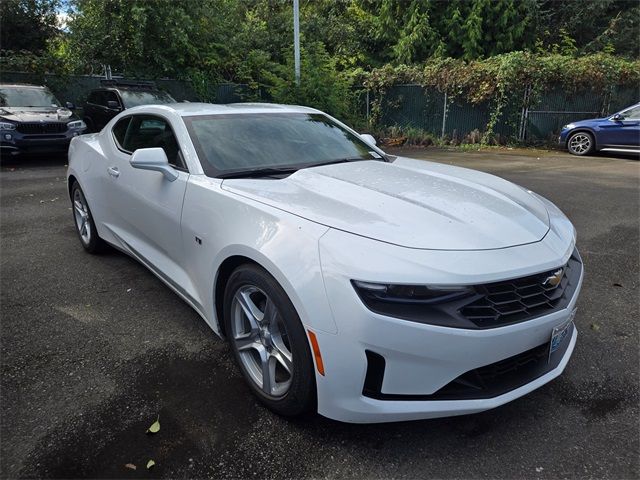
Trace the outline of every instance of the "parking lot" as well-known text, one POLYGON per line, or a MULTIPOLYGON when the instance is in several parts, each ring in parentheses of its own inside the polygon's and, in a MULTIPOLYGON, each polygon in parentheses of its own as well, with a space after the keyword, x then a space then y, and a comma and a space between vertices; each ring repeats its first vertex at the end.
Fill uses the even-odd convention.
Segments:
POLYGON ((380 425, 348 425, 315 416, 294 421, 277 417, 259 405, 243 382, 225 343, 212 333, 198 315, 142 266, 115 250, 97 257, 85 254, 75 234, 66 187, 64 158, 4 159, 0 175, 1 197, 1 469, 1 477, 85 477, 122 478, 251 477, 556 478, 636 478, 640 475, 639 408, 639 158, 619 155, 579 158, 558 152, 507 150, 480 152, 408 149, 403 154, 474 168, 494 173, 540 193, 556 203, 575 223, 586 274, 576 322, 579 332, 577 348, 563 376, 511 404, 480 414, 445 419, 380 425), (153 436, 144 433, 159 415, 162 430, 153 436), (144 467, 150 458, 157 464, 151 471, 144 467))

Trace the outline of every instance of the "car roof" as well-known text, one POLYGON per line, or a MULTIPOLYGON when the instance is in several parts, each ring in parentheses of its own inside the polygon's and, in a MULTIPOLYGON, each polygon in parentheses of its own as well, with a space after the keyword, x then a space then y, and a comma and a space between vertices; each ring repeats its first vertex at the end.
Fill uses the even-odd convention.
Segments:
MULTIPOLYGON (((301 106, 266 103, 241 103, 219 104, 204 103, 192 102, 194 103, 185 102, 183 103, 177 103, 163 104, 162 108, 167 108, 172 110, 179 115, 185 117, 189 116, 210 115, 258 113, 323 113, 315 109, 308 107, 301 106)), ((144 109, 144 106, 133 108, 140 109, 144 109)))

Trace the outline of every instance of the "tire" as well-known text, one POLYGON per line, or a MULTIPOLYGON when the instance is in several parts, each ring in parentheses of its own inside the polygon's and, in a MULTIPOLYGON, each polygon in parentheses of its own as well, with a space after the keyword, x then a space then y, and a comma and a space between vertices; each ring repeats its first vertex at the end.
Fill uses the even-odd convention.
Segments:
POLYGON ((595 151, 595 142, 594 137, 590 132, 580 131, 570 135, 567 141, 567 149, 572 154, 580 156, 589 155, 595 151))
POLYGON ((103 252, 107 246, 106 242, 99 237, 94 220, 83 192, 78 182, 74 182, 71 189, 72 210, 77 234, 84 249, 88 252, 94 254, 103 252))
POLYGON ((306 334, 295 308, 282 288, 264 269, 252 264, 247 264, 239 267, 232 273, 225 287, 223 316, 226 335, 242 374, 252 391, 263 404, 278 414, 291 417, 306 414, 316 409, 315 371, 306 334), (263 380, 265 376, 263 372, 267 372, 267 383, 263 380))

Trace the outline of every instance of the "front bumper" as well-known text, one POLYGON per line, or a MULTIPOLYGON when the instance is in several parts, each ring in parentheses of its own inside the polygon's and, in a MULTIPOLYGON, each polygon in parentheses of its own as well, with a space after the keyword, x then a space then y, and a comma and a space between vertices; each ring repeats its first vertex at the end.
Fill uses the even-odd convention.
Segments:
POLYGON ((3 155, 8 154, 15 155, 19 154, 40 153, 52 153, 57 152, 62 153, 67 152, 72 138, 84 134, 87 129, 76 129, 57 134, 24 134, 13 130, 0 132, 0 149, 3 155), (7 134, 12 138, 6 138, 7 134))
MULTIPOLYGON (((496 407, 524 395, 557 377, 564 369, 573 351, 577 336, 576 328, 572 326, 560 349, 550 357, 548 366, 522 382, 512 383, 513 387, 494 396, 479 395, 458 398, 434 395, 450 383, 468 372, 538 349, 545 349, 549 343, 553 329, 569 320, 573 313, 582 283, 583 269, 581 264, 578 284, 565 308, 549 314, 507 326, 478 330, 436 326, 388 317, 374 313, 366 308, 351 285, 349 276, 340 269, 341 259, 334 249, 323 250, 321 241, 321 251, 326 290, 338 329, 337 334, 316 331, 324 363, 325 376, 317 376, 319 413, 336 420, 359 423, 399 421, 468 414, 496 407), (376 392, 371 390, 371 357, 370 352, 384 358, 384 373, 376 392)), ((501 250, 477 252, 448 252, 408 251, 387 245, 381 248, 396 251, 394 261, 403 264, 402 254, 410 255, 412 265, 429 265, 433 276, 442 275, 463 284, 477 283, 470 279, 466 281, 460 274, 474 264, 490 280, 518 277, 521 273, 499 273, 508 271, 519 272, 528 264, 529 274, 566 264, 574 245, 553 245, 553 238, 546 241, 501 250), (531 266, 531 258, 545 258, 546 262, 531 266)), ((368 250, 368 265, 376 265, 375 254, 368 250)), ((349 245, 343 245, 343 251, 350 252, 349 245)), ((441 279, 435 278, 435 283, 446 284, 441 279)), ((379 271, 386 271, 382 264, 379 271)))

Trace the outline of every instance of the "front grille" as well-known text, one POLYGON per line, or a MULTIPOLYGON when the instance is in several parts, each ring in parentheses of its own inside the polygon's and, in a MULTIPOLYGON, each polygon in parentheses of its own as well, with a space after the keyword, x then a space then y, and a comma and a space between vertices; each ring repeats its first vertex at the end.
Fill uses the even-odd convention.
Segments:
POLYGON ((475 292, 481 296, 459 309, 459 313, 478 327, 485 328, 501 326, 526 320, 550 313, 558 309, 566 307, 576 289, 580 274, 581 264, 577 249, 563 268, 560 283, 554 286, 544 282, 556 273, 559 269, 552 270, 534 275, 505 281, 475 286, 475 292))
POLYGON ((67 124, 62 122, 25 122, 17 124, 16 129, 19 132, 25 134, 53 134, 66 132, 67 128, 67 124))

